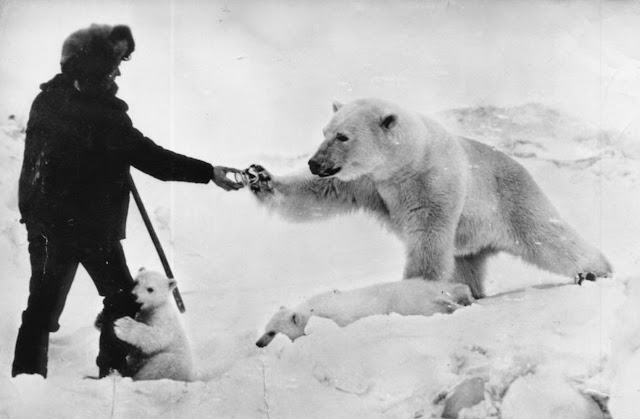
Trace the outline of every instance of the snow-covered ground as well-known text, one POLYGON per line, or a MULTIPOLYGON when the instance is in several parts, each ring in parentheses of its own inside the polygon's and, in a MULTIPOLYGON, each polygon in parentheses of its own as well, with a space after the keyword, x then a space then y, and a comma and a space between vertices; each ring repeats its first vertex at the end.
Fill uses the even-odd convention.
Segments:
MULTIPOLYGON (((606 402, 614 419, 636 418, 640 391, 640 149, 640 49, 640 4, 635 2, 365 1, 216 1, 4 1, 0 3, 0 90, 0 248, 3 291, 0 298, 0 418, 151 417, 326 418, 436 418, 457 408, 465 397, 481 402, 463 414, 468 418, 600 418, 606 402), (524 163, 565 218, 609 257, 616 271, 613 279, 578 286, 505 256, 491 262, 488 278, 491 297, 451 314, 428 317, 373 316, 341 329, 327 320, 312 318, 305 337, 292 343, 280 335, 264 350, 253 344, 278 306, 291 305, 331 288, 347 289, 400 278, 404 259, 400 243, 363 214, 311 224, 289 224, 258 207, 247 190, 228 194, 210 185, 166 184, 135 173, 138 186, 169 256, 188 310, 183 317, 192 342, 199 378, 195 383, 138 382, 116 377, 97 381, 82 378, 95 373, 98 333, 91 325, 101 303, 86 272, 79 270, 57 333, 52 335, 48 380, 30 376, 10 377, 13 346, 27 295, 29 270, 26 240, 17 209, 17 181, 23 152, 23 126, 38 85, 56 73, 61 43, 69 33, 92 22, 130 24, 138 47, 131 61, 122 65, 120 96, 128 102, 135 125, 163 146, 219 164, 242 167, 258 161, 277 174, 296 169, 322 140, 321 129, 331 116, 331 102, 375 95, 436 116, 451 130, 493 145, 524 163)), ((140 218, 132 206, 125 247, 130 267, 161 268, 140 218)))

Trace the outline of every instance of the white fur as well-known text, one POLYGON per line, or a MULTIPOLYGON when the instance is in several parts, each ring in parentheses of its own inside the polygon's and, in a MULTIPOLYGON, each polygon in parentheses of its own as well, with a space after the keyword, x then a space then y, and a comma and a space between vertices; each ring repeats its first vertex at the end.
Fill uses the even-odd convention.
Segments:
POLYGON ((524 167, 506 155, 484 144, 452 135, 434 121, 393 104, 376 99, 363 99, 344 105, 334 104, 335 115, 324 130, 325 139, 311 160, 326 177, 314 176, 310 174, 280 177, 271 175, 273 187, 254 191, 260 202, 294 220, 306 220, 362 209, 375 215, 404 242, 406 250, 405 278, 421 277, 432 280, 457 280, 469 285, 475 297, 482 297, 484 269, 488 257, 500 251, 511 253, 543 269, 573 278, 580 273, 592 272, 597 276, 608 276, 612 271, 608 261, 597 249, 586 242, 562 219, 524 167))
POLYGON ((463 305, 469 305, 473 299, 469 289, 466 285, 447 282, 432 282, 421 279, 415 279, 374 285, 362 288, 345 291, 336 290, 316 295, 293 309, 283 307, 274 315, 265 328, 265 334, 255 343, 260 347, 267 346, 277 333, 283 333, 293 341, 304 334, 305 328, 311 316, 316 316, 332 320, 342 327, 368 316, 395 313, 402 315, 422 315, 427 316, 437 313, 450 313, 463 305))
POLYGON ((130 316, 119 319, 114 323, 116 336, 120 339, 136 347, 127 358, 130 376, 135 380, 146 380, 169 379, 181 381, 191 381, 193 372, 191 353, 185 332, 179 318, 179 314, 171 298, 171 294, 176 285, 174 281, 157 272, 142 270, 135 279, 136 284, 132 292, 136 296, 136 300, 142 306, 134 321, 130 316))

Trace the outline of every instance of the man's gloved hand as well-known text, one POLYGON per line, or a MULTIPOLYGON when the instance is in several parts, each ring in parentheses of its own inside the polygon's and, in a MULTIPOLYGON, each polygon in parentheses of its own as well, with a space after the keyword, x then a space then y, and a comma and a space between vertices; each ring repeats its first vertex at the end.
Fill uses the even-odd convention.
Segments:
POLYGON ((230 173, 242 175, 242 171, 237 169, 220 166, 214 166, 213 169, 212 179, 215 184, 226 191, 242 189, 244 185, 228 178, 226 174, 230 173))

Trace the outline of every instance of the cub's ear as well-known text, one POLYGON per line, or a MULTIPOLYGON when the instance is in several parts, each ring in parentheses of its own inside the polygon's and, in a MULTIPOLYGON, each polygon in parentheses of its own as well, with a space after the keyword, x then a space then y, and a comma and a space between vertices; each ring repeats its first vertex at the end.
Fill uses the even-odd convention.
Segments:
POLYGON ((334 113, 338 111, 343 105, 343 104, 337 101, 334 101, 333 104, 333 111, 334 113))
POLYGON ((300 317, 297 313, 293 313, 291 316, 291 320, 294 325, 299 326, 300 324, 300 317))
POLYGON ((147 269, 144 267, 140 267, 138 271, 138 273, 145 271, 147 269))
POLYGON ((169 289, 172 290, 176 288, 177 286, 177 281, 173 280, 175 279, 170 279, 168 283, 169 289))
POLYGON ((384 129, 388 130, 394 127, 397 123, 397 119, 398 119, 397 115, 393 114, 389 114, 381 118, 380 122, 380 126, 384 129))

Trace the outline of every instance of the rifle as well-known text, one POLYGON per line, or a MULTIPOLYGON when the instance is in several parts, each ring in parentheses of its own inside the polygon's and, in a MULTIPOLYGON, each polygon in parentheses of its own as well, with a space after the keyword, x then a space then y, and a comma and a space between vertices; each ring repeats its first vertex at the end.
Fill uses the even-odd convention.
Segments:
MULTIPOLYGON (((167 277, 172 280, 174 277, 163 249, 146 210, 140 196, 132 177, 130 173, 128 173, 127 178, 129 188, 139 210, 150 236, 159 256, 167 277)), ((184 313, 186 309, 180 293, 177 286, 173 290, 173 295, 180 313, 184 313)))

